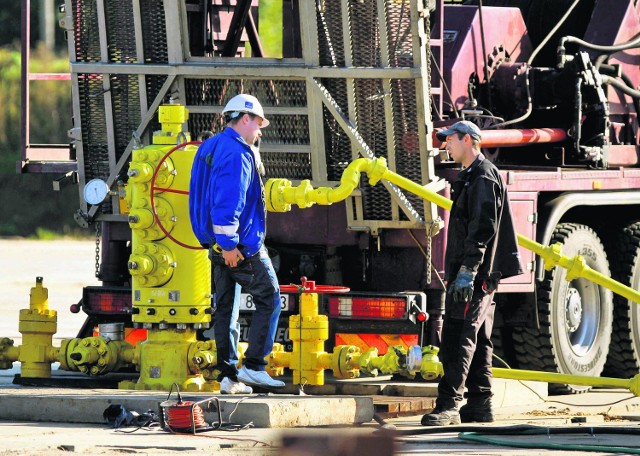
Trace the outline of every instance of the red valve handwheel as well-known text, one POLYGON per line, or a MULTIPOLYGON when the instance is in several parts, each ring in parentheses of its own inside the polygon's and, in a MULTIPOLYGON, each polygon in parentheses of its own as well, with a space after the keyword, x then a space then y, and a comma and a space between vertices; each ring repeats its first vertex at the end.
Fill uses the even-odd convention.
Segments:
POLYGON ((301 277, 301 285, 289 284, 291 285, 280 285, 280 291, 286 293, 311 293, 322 294, 345 293, 350 291, 350 288, 341 286, 327 285, 316 285, 315 281, 310 281, 305 278, 307 277, 301 277))

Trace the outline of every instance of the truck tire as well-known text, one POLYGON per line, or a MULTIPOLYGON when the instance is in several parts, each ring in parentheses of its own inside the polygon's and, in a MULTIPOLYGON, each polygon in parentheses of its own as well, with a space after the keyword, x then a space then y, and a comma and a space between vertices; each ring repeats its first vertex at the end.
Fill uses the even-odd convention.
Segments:
MULTIPOLYGON (((612 328, 613 308, 612 292, 583 278, 577 278, 568 283, 566 279, 567 271, 559 266, 545 273, 544 279, 537 287, 537 309, 540 328, 514 328, 514 341, 517 361, 520 368, 577 375, 598 377, 603 370, 609 348, 612 328)), ((564 223, 557 226, 549 244, 562 243, 562 255, 570 257, 581 254, 589 267, 605 275, 611 275, 604 247, 595 232, 587 226, 573 223, 564 223)), ((583 393, 589 390, 590 386, 559 384, 549 384, 549 391, 554 394, 583 393)))
MULTIPOLYGON (((619 295, 614 295, 614 318, 611 345, 616 348, 610 351, 605 368, 605 374, 612 377, 629 378, 637 374, 640 370, 640 306, 619 295)), ((612 258, 617 258, 612 267, 612 277, 636 290, 640 290, 640 222, 636 222, 625 227, 612 248, 612 258)))

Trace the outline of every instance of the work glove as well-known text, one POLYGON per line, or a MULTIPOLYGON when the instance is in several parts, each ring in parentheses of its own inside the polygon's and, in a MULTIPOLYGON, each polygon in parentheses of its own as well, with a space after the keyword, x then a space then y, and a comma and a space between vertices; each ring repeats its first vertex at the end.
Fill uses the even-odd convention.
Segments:
POLYGON ((458 302, 467 302, 471 300, 474 288, 473 283, 476 274, 472 271, 464 266, 461 266, 456 278, 449 286, 448 293, 451 294, 453 299, 458 302))

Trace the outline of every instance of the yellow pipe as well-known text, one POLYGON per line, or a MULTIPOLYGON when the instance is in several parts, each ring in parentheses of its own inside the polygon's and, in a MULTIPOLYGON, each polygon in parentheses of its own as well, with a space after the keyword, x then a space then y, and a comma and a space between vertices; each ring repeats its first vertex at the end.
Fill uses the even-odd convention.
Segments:
MULTIPOLYGON (((341 179, 340 187, 334 188, 320 187, 314 190, 308 180, 304 181, 297 187, 292 187, 291 182, 285 179, 271 179, 267 182, 266 189, 267 206, 270 211, 277 212, 285 212, 291 210, 291 204, 296 204, 303 209, 314 204, 328 205, 348 197, 359 184, 360 172, 366 172, 369 176, 369 181, 372 186, 384 179, 429 201, 447 210, 451 209, 452 201, 410 180, 399 175, 388 169, 385 158, 368 159, 360 158, 353 161, 345 170, 341 179)), ((578 277, 583 277, 614 292, 633 302, 640 303, 640 292, 637 291, 594 270, 588 266, 580 254, 572 258, 561 255, 561 243, 550 246, 544 246, 518 233, 517 238, 519 245, 535 253, 545 260, 545 268, 549 270, 558 265, 568 270, 566 278, 569 282, 578 277)))
POLYGON ((520 380, 529 380, 546 382, 551 383, 570 384, 597 387, 603 387, 624 388, 629 390, 636 396, 640 396, 640 374, 628 379, 623 379, 604 377, 592 377, 576 375, 537 371, 514 369, 496 368, 492 368, 493 376, 497 378, 520 380))

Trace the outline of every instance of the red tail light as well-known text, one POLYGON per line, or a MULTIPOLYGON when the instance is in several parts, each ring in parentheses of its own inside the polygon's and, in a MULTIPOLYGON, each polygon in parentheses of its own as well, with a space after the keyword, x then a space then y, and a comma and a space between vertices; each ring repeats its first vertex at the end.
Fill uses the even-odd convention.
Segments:
POLYGON ((406 319, 408 303, 406 298, 400 297, 366 297, 344 296, 334 296, 329 298, 329 315, 336 318, 355 319, 406 319))
POLYGON ((127 289, 98 287, 85 287, 83 294, 83 310, 90 315, 96 314, 119 315, 131 314, 132 310, 132 305, 131 290, 127 289))

